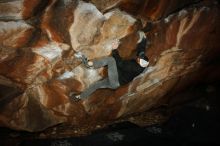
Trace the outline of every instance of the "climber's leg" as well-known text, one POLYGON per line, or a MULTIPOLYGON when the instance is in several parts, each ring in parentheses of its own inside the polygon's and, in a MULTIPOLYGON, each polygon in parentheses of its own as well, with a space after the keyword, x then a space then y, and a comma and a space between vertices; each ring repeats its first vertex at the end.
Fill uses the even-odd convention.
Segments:
POLYGON ((91 85, 81 93, 78 97, 80 99, 84 99, 88 97, 94 92, 98 89, 101 88, 106 88, 115 89, 119 87, 118 75, 116 63, 114 58, 112 57, 105 57, 98 60, 94 60, 93 63, 93 67, 95 68, 99 68, 103 66, 108 66, 108 78, 101 80, 96 82, 91 85))
POLYGON ((111 86, 109 82, 108 78, 101 80, 96 82, 91 85, 81 93, 79 97, 80 99, 84 99, 88 97, 94 92, 98 89, 101 88, 111 88, 111 86))
POLYGON ((95 69, 98 68, 103 67, 101 66, 106 66, 107 64, 108 68, 108 76, 109 82, 111 86, 112 89, 117 89, 115 88, 119 87, 118 74, 116 63, 115 59, 112 57, 105 57, 103 58, 102 58, 98 60, 94 60, 93 63, 95 65, 93 65, 95 69))

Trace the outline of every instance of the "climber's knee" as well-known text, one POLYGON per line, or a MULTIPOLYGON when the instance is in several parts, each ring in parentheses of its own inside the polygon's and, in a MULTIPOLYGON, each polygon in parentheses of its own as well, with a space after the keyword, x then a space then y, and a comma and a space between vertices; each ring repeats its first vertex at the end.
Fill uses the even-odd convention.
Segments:
POLYGON ((111 84, 111 89, 116 89, 120 87, 120 84, 118 82, 116 83, 111 84))
POLYGON ((106 60, 109 62, 115 62, 115 59, 113 57, 109 56, 110 57, 106 57, 106 60))

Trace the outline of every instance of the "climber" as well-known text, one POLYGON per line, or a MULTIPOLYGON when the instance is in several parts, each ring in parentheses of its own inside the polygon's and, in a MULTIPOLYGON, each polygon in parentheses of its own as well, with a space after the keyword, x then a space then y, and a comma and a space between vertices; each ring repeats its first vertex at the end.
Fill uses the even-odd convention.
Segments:
POLYGON ((104 88, 117 89, 119 86, 124 85, 128 83, 145 70, 148 65, 149 64, 148 59, 145 55, 145 50, 147 43, 148 45, 147 40, 145 35, 144 32, 140 31, 137 33, 139 34, 139 38, 137 48, 137 55, 136 59, 124 60, 123 61, 119 54, 117 49, 120 43, 119 40, 115 40, 112 45, 112 56, 108 57, 105 57, 97 60, 89 61, 84 57, 86 56, 82 56, 82 61, 88 68, 92 68, 96 69, 101 67, 108 66, 108 77, 99 81, 98 81, 91 85, 86 89, 79 95, 73 95, 76 101, 77 100, 84 99, 91 95, 93 92, 100 88, 104 88))

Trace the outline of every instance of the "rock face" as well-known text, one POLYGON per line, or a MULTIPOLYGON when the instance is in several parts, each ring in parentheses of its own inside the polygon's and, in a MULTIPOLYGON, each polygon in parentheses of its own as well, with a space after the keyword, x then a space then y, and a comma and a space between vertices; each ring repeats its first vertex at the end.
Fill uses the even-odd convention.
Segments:
POLYGON ((30 0, 32 1, 26 0, 1 0, 0 3, 0 19, 7 20, 11 20, 11 19, 15 20, 26 19, 30 18, 32 16, 37 13, 38 9, 39 11, 42 6, 43 8, 43 5, 46 5, 46 2, 43 2, 43 0, 30 0))
POLYGON ((190 85, 203 81, 207 82, 219 79, 220 67, 219 60, 220 46, 219 42, 220 30, 220 10, 218 2, 212 0, 208 1, 185 1, 181 0, 168 2, 148 0, 142 1, 120 0, 109 0, 105 1, 51 0, 47 2, 31 0, 7 1, 2 0, 0 4, 0 96, 0 125, 18 130, 35 131, 40 131, 60 123, 67 123, 75 126, 94 125, 102 121, 112 121, 125 116, 146 111, 166 103, 176 94, 190 85), (145 25, 151 20, 153 28, 146 34, 151 43, 145 54, 150 58, 150 66, 148 70, 138 76, 130 83, 115 90, 107 89, 99 89, 87 99, 79 102, 72 101, 69 95, 73 92, 79 93, 93 83, 105 77, 105 68, 96 69, 87 69, 73 54, 77 52, 83 52, 90 60, 110 55, 112 50, 111 43, 116 39, 121 39, 121 44, 118 49, 121 56, 125 59, 133 57, 138 38, 137 31, 141 28, 138 24, 138 17, 145 25), (20 91, 19 94, 8 94, 16 90, 20 91), (10 87, 10 90, 3 90, 10 87))

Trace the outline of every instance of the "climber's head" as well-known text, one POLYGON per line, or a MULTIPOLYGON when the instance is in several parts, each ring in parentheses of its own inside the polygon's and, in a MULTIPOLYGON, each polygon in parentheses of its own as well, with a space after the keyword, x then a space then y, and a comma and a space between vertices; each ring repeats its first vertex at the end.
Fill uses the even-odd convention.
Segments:
POLYGON ((142 67, 146 68, 149 64, 149 60, 147 56, 146 57, 144 52, 140 52, 137 57, 137 63, 142 67))

